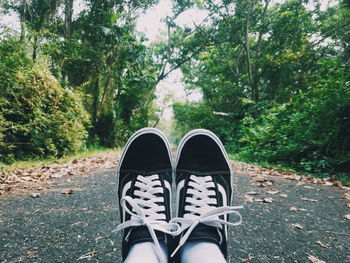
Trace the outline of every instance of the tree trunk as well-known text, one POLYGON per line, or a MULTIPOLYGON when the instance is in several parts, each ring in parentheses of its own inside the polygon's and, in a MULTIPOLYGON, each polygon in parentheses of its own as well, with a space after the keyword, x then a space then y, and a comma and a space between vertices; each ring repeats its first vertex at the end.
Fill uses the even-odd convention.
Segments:
POLYGON ((27 3, 28 5, 27 1, 29 0, 23 0, 22 3, 22 10, 20 14, 20 28, 21 26, 20 41, 24 42, 22 41, 24 41, 26 36, 25 27, 25 19, 27 12, 27 3))
POLYGON ((92 98, 92 113, 91 111, 92 118, 92 122, 93 126, 96 126, 98 115, 99 97, 99 78, 97 75, 96 78, 94 82, 91 90, 92 98))
MULTIPOLYGON (((64 0, 64 36, 65 40, 69 40, 71 37, 71 29, 73 10, 73 4, 74 0, 64 0)), ((64 82, 67 86, 68 85, 69 79, 69 72, 66 70, 63 71, 63 76, 64 82)))
POLYGON ((245 26, 245 43, 246 57, 248 69, 249 85, 251 89, 251 99, 258 103, 259 99, 259 93, 258 86, 256 82, 254 82, 254 72, 252 63, 251 58, 251 53, 249 43, 249 28, 250 18, 252 11, 253 7, 251 1, 248 1, 247 16, 245 26))
POLYGON ((70 39, 71 37, 71 29, 73 10, 73 4, 74 0, 65 0, 65 5, 64 16, 65 14, 64 23, 64 38, 66 39, 70 39))
POLYGON ((37 56, 37 50, 38 46, 37 48, 38 42, 38 37, 36 34, 34 37, 33 45, 33 49, 32 58, 35 63, 37 56))

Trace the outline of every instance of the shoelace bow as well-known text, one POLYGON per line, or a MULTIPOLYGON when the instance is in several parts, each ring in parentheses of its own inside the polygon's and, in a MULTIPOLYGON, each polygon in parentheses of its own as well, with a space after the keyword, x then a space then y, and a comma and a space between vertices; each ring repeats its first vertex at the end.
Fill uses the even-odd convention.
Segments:
POLYGON ((166 234, 175 235, 179 234, 179 225, 175 223, 166 222, 164 199, 164 192, 159 179, 159 175, 155 174, 155 175, 145 177, 140 175, 137 178, 135 185, 139 190, 134 190, 135 199, 128 196, 123 197, 120 202, 123 209, 131 216, 130 220, 124 222, 117 226, 117 228, 111 233, 117 232, 129 227, 141 226, 145 225, 147 228, 155 244, 157 252, 160 262, 166 262, 166 260, 162 257, 160 245, 154 230, 160 231, 166 234), (128 208, 127 204, 129 204, 132 209, 128 208), (161 196, 157 196, 157 194, 161 194, 161 196))
POLYGON ((237 209, 242 209, 244 206, 230 206, 214 207, 216 204, 215 191, 209 189, 214 189, 215 186, 211 176, 199 177, 191 175, 189 184, 192 188, 188 189, 187 196, 185 202, 189 204, 185 206, 185 213, 183 218, 173 218, 169 223, 178 223, 181 225, 179 231, 181 233, 187 229, 186 233, 181 238, 179 244, 170 257, 173 257, 177 252, 185 243, 194 229, 200 223, 220 229, 222 229, 222 225, 235 226, 241 224, 242 218, 237 209), (221 219, 218 217, 229 214, 234 214, 238 216, 238 220, 232 223, 221 219))

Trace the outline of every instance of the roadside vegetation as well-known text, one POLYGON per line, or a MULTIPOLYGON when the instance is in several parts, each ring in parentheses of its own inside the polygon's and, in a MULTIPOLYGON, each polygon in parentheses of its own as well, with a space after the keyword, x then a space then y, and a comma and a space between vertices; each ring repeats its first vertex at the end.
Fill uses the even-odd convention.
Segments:
POLYGON ((17 32, 3 24, 0 31, 0 162, 2 167, 9 165, 26 165, 22 161, 41 160, 55 160, 94 148, 113 149, 122 146, 130 135, 139 128, 159 125, 164 108, 155 103, 157 85, 175 70, 181 69, 187 92, 200 91, 204 98, 199 102, 173 103, 175 122, 173 136, 178 140, 190 129, 205 128, 217 133, 233 157, 242 161, 280 167, 321 177, 333 177, 350 183, 350 7, 348 1, 289 0, 283 1, 261 0, 203 1, 199 0, 173 1, 173 15, 163 20, 167 27, 164 38, 154 43, 146 44, 146 37, 135 30, 136 18, 156 4, 158 0, 124 1, 87 0, 81 10, 75 10, 77 0, 54 1, 44 0, 3 0, 0 5, 0 15, 16 18, 20 26, 17 32), (208 15, 203 21, 192 26, 178 22, 182 15, 192 8, 203 9, 208 15))
POLYGON ((224 1, 219 5, 204 1, 199 5, 208 10, 212 25, 204 27, 192 38, 206 44, 196 57, 183 66, 184 78, 188 89, 198 89, 202 91, 203 101, 197 104, 181 103, 173 106, 177 123, 176 133, 180 138, 187 130, 200 126, 214 131, 223 139, 225 144, 236 159, 248 162, 281 167, 316 176, 325 177, 335 176, 348 183, 350 179, 350 33, 350 7, 347 1, 334 1, 332 5, 327 5, 325 1, 300 1, 292 0, 277 4, 272 1, 224 1))

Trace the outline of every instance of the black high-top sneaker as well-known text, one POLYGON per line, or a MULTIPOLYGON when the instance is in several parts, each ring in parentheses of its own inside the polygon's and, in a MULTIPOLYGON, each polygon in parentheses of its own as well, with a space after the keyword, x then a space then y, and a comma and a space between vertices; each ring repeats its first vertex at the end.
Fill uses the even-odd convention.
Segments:
MULTIPOLYGON (((180 232, 183 232, 177 239, 178 244, 177 248, 173 251, 172 256, 176 255, 179 248, 187 242, 196 241, 204 241, 217 244, 222 252, 225 258, 227 258, 227 225, 235 226, 240 224, 242 220, 241 215, 235 210, 243 207, 241 206, 231 207, 233 179, 232 178, 233 174, 228 159, 227 154, 219 138, 213 133, 207 130, 201 129, 191 131, 185 135, 179 145, 175 166, 175 181, 177 190, 176 211, 177 218, 172 219, 171 222, 181 224, 180 232), (233 214, 235 218, 235 223, 228 222, 228 214, 233 214)), ((178 257, 175 257, 175 261, 178 261, 178 257)))
POLYGON ((113 232, 124 230, 122 245, 122 256, 124 260, 128 254, 131 245, 141 242, 154 241, 160 262, 164 262, 167 260, 161 257, 161 253, 160 242, 168 243, 169 235, 175 235, 178 228, 178 224, 170 224, 169 221, 171 217, 171 195, 172 173, 172 164, 169 144, 165 136, 161 131, 151 128, 145 128, 138 131, 131 136, 126 145, 122 154, 117 170, 119 207, 121 223, 113 232))

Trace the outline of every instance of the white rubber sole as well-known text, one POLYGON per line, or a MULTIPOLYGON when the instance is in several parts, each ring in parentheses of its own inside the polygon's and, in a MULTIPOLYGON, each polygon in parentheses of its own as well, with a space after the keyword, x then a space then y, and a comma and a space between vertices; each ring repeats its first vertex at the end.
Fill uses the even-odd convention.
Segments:
MULTIPOLYGON (((224 156, 228 166, 230 170, 230 182, 232 189, 232 193, 230 199, 230 204, 232 204, 233 192, 233 186, 234 188, 233 179, 233 170, 229 161, 229 159, 226 151, 221 141, 218 137, 217 135, 210 131, 205 129, 196 129, 187 133, 180 142, 179 145, 177 152, 174 166, 174 170, 177 171, 176 170, 181 153, 182 150, 186 142, 193 137, 199 135, 204 135, 209 137, 215 141, 218 146, 219 146, 221 151, 224 156)), ((175 173, 174 172, 174 175, 175 177, 175 173)))

